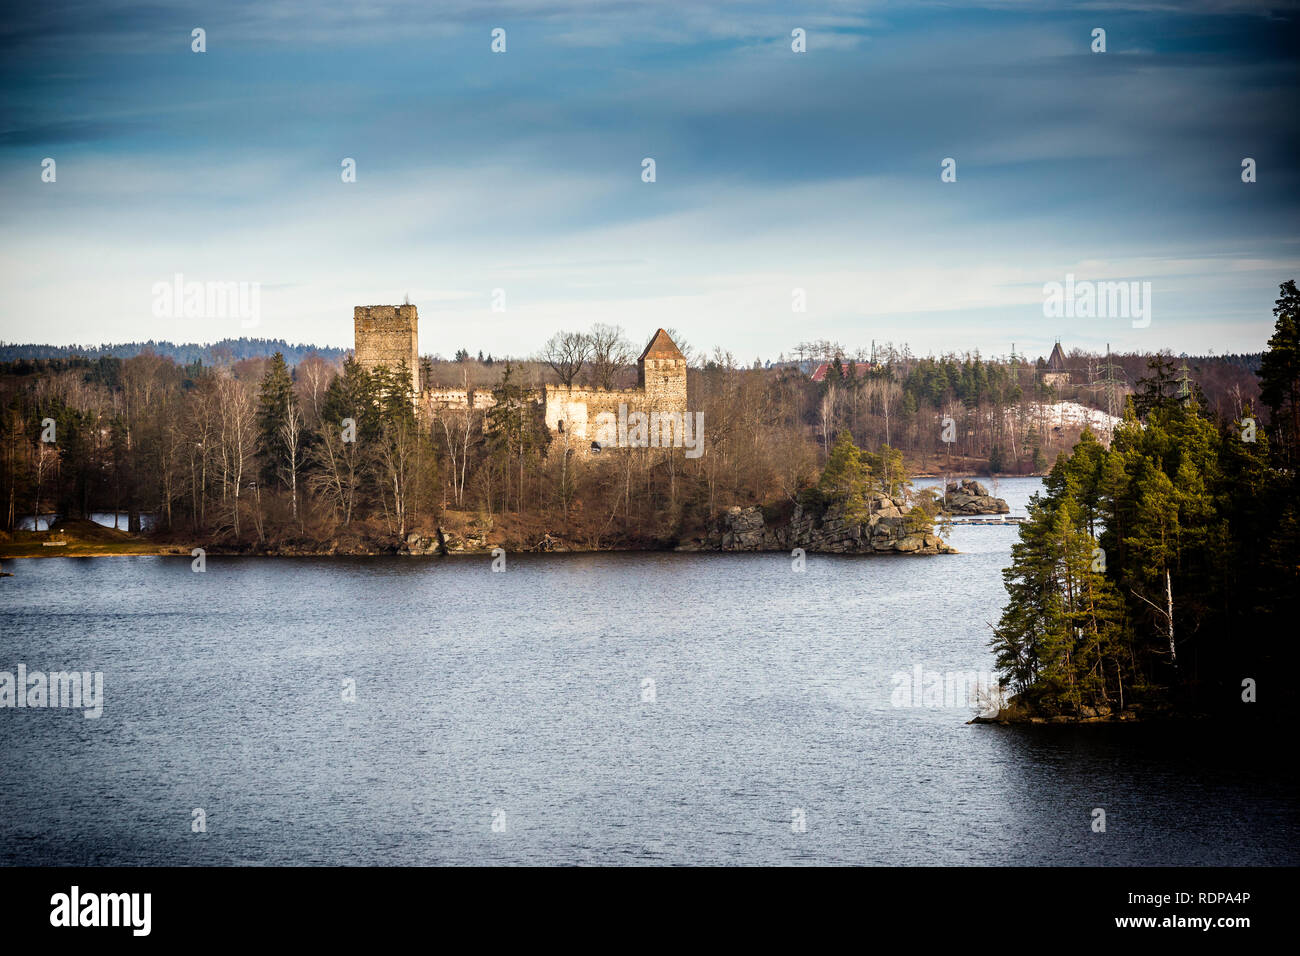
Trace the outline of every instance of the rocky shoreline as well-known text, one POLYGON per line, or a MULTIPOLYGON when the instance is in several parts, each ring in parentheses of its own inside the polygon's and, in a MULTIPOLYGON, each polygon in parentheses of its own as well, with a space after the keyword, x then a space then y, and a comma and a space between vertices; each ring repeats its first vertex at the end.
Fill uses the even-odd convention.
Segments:
POLYGON ((290 557, 403 555, 412 557, 488 554, 498 547, 513 553, 593 553, 605 551, 750 552, 789 552, 799 548, 808 553, 926 555, 956 553, 935 531, 932 516, 904 498, 877 493, 868 500, 865 515, 847 516, 839 505, 820 508, 794 503, 776 507, 734 506, 722 512, 701 532, 679 539, 606 538, 573 540, 541 527, 511 529, 482 518, 449 527, 412 531, 398 538, 370 532, 320 541, 306 539, 237 543, 150 539, 118 532, 71 529, 64 547, 45 547, 47 535, 32 533, 18 540, 0 541, 0 557, 107 556, 117 554, 191 556, 191 549, 201 548, 209 555, 278 556, 290 557))
POLYGON ((1205 716, 1200 714, 1180 714, 1165 702, 1154 703, 1132 702, 1121 709, 1102 704, 1096 707, 1081 704, 1078 714, 1043 714, 1032 708, 1022 705, 1013 698, 994 716, 975 716, 966 724, 994 724, 1003 726, 1062 725, 1124 724, 1170 720, 1195 719, 1205 716))
POLYGON ((876 493, 869 501, 869 516, 864 522, 845 517, 842 508, 832 506, 819 516, 796 503, 788 520, 769 521, 764 509, 758 506, 731 508, 721 514, 704 537, 685 540, 676 547, 677 551, 719 551, 728 552, 791 551, 798 547, 809 553, 864 554, 945 554, 956 552, 935 533, 930 517, 901 499, 876 493))

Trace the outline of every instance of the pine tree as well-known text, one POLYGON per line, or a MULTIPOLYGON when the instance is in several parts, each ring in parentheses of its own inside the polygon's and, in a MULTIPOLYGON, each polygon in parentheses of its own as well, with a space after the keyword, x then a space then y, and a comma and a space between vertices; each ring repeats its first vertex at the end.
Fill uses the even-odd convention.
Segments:
POLYGON ((380 498, 391 531, 401 537, 406 535, 416 509, 421 477, 421 465, 432 458, 426 437, 420 431, 415 415, 410 370, 403 360, 394 370, 380 365, 375 371, 375 387, 379 397, 377 457, 380 498))
POLYGON ((264 486, 272 485, 278 481, 281 474, 286 468, 288 456, 283 431, 294 402, 292 379, 282 353, 276 352, 271 359, 266 373, 260 385, 257 419, 258 433, 258 450, 261 463, 260 480, 264 486))
POLYGON ((1271 422, 1279 439, 1278 444, 1282 459, 1294 467, 1300 442, 1300 293, 1294 280, 1289 280, 1281 286, 1281 295, 1274 308, 1276 319, 1275 329, 1261 362, 1259 372, 1261 402, 1271 411, 1271 422))
POLYGON ((839 506, 847 521, 860 523, 869 519, 870 466, 862 460, 862 454, 854 443, 848 430, 842 430, 837 436, 817 488, 827 500, 839 506))
POLYGON ((1012 551, 1012 565, 1002 572, 1009 599, 992 639, 999 671, 1018 697, 1033 710, 1090 717, 1125 704, 1125 693, 1141 682, 1135 673, 1126 607, 1090 526, 1099 520, 1108 454, 1097 443, 1083 440, 1074 455, 1059 458, 1045 483, 1045 493, 1031 499, 1028 518, 1012 551))
POLYGON ((1018 540, 1012 547, 1012 562, 1002 573, 1009 599, 994 630, 993 646, 998 671, 1015 695, 1025 694, 1033 688, 1039 677, 1041 654, 1048 635, 1056 626, 1058 593, 1054 586, 1052 557, 1048 541, 1051 531, 1052 508, 1042 495, 1035 495, 1028 504, 1028 518, 1020 527, 1018 540))
POLYGON ((1147 366, 1149 374, 1145 377, 1138 379, 1135 392, 1132 398, 1138 417, 1144 421, 1154 409, 1162 409, 1178 404, 1179 384, 1173 360, 1168 354, 1157 354, 1148 359, 1147 366))
POLYGON ((536 406, 527 400, 524 388, 514 380, 517 370, 508 359, 501 378, 493 390, 494 405, 487 412, 488 447, 502 476, 504 484, 503 507, 509 508, 509 491, 514 474, 517 478, 515 489, 516 510, 523 510, 523 492, 525 484, 525 463, 534 458, 547 443, 544 431, 537 421, 536 406))
POLYGON ((859 460, 869 474, 872 485, 883 493, 892 497, 898 497, 911 482, 907 477, 902 452, 886 444, 882 444, 876 453, 861 451, 859 460))
POLYGON ((359 508, 366 503, 365 488, 370 487, 380 432, 380 423, 376 387, 369 373, 351 357, 344 362, 342 374, 335 377, 327 388, 321 411, 321 435, 312 457, 316 470, 312 477, 312 486, 331 503, 339 519, 347 527, 359 508))
POLYGON ((374 441, 378 437, 379 422, 377 392, 374 381, 364 368, 351 357, 344 361, 342 374, 332 379, 327 389, 321 412, 323 424, 335 430, 343 430, 345 420, 351 420, 355 426, 357 444, 363 444, 374 441))

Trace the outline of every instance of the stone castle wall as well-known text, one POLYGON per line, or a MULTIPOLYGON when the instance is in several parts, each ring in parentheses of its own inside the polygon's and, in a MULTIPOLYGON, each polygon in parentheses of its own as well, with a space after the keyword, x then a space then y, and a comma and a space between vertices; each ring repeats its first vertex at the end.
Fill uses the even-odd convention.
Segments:
POLYGON ((457 389, 436 388, 425 390, 421 396, 422 401, 432 410, 465 410, 471 407, 475 410, 485 410, 494 406, 495 401, 490 389, 457 389))
POLYGON ((644 410, 645 393, 638 389, 612 390, 593 388, 546 385, 544 398, 546 427, 553 433, 567 433, 571 440, 588 443, 595 439, 596 417, 604 411, 618 416, 620 403, 625 405, 629 411, 644 410))
MULTIPOLYGON (((619 417, 621 407, 626 414, 637 412, 682 413, 686 411, 684 377, 679 386, 660 388, 656 394, 639 388, 609 390, 597 388, 548 385, 542 390, 531 393, 533 400, 544 405, 544 418, 547 428, 554 433, 567 433, 575 439, 595 440, 596 418, 604 412, 619 417)), ((496 404, 490 389, 463 389, 435 388, 425 390, 421 395, 421 402, 432 410, 487 410, 496 404)))
MULTIPOLYGON (((599 430, 598 417, 607 412, 615 421, 638 412, 650 417, 654 434, 668 440, 670 435, 680 441, 680 425, 670 426, 658 424, 658 416, 684 416, 687 410, 684 362, 679 381, 657 382, 651 379, 656 386, 653 390, 640 388, 610 390, 594 388, 547 385, 545 389, 545 424, 552 433, 566 436, 566 445, 582 455, 591 450, 591 443, 597 440, 599 430)), ((658 445, 658 437, 651 440, 658 445)))
POLYGON ((355 357, 358 363, 370 373, 381 364, 394 371, 404 361, 411 374, 413 394, 419 395, 418 313, 414 305, 395 306, 358 306, 354 308, 355 357))
MULTIPOLYGON (((597 436, 597 417, 607 412, 617 420, 621 411, 626 415, 639 412, 649 416, 681 416, 687 413, 686 361, 675 347, 662 330, 638 363, 638 388, 628 389, 609 389, 547 385, 531 397, 544 405, 545 425, 552 434, 564 436, 564 446, 585 455, 597 436)), ((490 389, 420 388, 417 308, 413 305, 388 306, 376 305, 354 307, 355 359, 368 373, 383 365, 392 370, 405 362, 410 374, 417 405, 432 413, 462 410, 484 411, 496 404, 490 389)))

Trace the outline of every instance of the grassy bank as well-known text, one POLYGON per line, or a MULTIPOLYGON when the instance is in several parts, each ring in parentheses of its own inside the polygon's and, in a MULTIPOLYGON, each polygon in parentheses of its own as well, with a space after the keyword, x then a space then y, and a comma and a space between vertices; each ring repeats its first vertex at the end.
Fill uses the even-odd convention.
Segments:
POLYGON ((85 557, 124 555, 188 554, 189 550, 178 545, 162 544, 119 530, 104 527, 88 520, 71 520, 57 522, 50 531, 17 531, 10 533, 0 533, 0 558, 85 557))

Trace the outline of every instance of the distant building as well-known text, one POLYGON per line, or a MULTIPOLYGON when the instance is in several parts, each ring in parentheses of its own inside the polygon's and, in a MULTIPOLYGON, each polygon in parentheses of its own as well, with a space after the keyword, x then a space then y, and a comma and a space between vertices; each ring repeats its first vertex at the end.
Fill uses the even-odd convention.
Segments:
POLYGON ((1043 376, 1044 383, 1054 387, 1070 384, 1070 373, 1066 366, 1066 359, 1059 340, 1055 345, 1048 359, 1043 376))
POLYGON ((404 364, 411 381, 411 392, 419 395, 418 316, 415 305, 406 304, 398 306, 373 305, 354 307, 355 359, 370 374, 381 366, 395 372, 404 364))
MULTIPOLYGON (((552 434, 565 436, 565 445, 580 454, 602 450, 597 443, 598 415, 607 414, 623 421, 636 414, 670 419, 679 432, 675 437, 680 445, 680 430, 687 403, 687 359, 662 327, 656 331, 637 360, 637 387, 618 389, 549 385, 526 392, 528 400, 542 406, 545 424, 552 434)), ((486 410, 496 404, 491 389, 419 388, 418 315, 415 305, 387 306, 356 306, 354 310, 355 355, 358 363, 370 373, 381 367, 394 371, 404 364, 411 377, 411 389, 415 404, 433 414, 449 411, 486 410)))
POLYGON ((546 385, 543 390, 544 418, 547 427, 555 435, 567 435, 574 449, 581 452, 602 450, 596 442, 599 415, 606 414, 618 417, 637 412, 658 417, 676 415, 678 422, 686 414, 687 394, 687 360, 665 330, 659 328, 638 358, 638 380, 635 389, 608 389, 578 386, 546 385))
MULTIPOLYGON (((812 373, 811 380, 819 383, 824 381, 832 366, 833 363, 821 362, 812 373)), ((872 368, 869 362, 858 362, 853 364, 855 378, 864 378, 872 368)), ((846 361, 841 362, 845 376, 849 375, 850 363, 846 361)))

